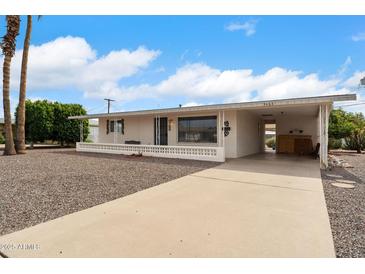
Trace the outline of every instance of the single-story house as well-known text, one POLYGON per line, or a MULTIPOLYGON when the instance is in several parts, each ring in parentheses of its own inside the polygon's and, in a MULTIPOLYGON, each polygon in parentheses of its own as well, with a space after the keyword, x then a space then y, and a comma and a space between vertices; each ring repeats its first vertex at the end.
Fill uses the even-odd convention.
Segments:
POLYGON ((69 117, 69 119, 99 119, 99 130, 98 143, 86 143, 81 140, 77 145, 77 151, 113 153, 120 154, 139 154, 151 156, 224 162, 226 158, 236 158, 258 153, 265 151, 265 124, 275 124, 276 132, 276 153, 283 153, 310 154, 317 149, 320 159, 321 167, 327 167, 328 122, 329 114, 335 101, 341 101, 356 100, 356 94, 345 94, 324 96, 275 100, 234 103, 158 109, 95 114, 69 117))

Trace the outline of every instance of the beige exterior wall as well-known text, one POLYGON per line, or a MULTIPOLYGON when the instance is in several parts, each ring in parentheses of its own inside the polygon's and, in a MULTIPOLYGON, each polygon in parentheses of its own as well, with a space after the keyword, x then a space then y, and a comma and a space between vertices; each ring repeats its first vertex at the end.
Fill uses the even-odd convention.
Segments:
POLYGON ((228 136, 224 137, 225 156, 228 158, 236 158, 237 156, 237 111, 225 111, 224 116, 224 121, 228 121, 231 129, 228 136))
POLYGON ((251 111, 244 110, 242 111, 237 111, 237 138, 236 157, 241 157, 249 155, 258 153, 262 151, 263 143, 263 125, 261 120, 259 116, 250 112, 251 111))
MULTIPOLYGON (((146 117, 132 117, 124 118, 124 135, 117 133, 115 134, 111 132, 108 134, 106 134, 106 121, 109 119, 103 118, 99 118, 99 143, 112 143, 123 144, 127 141, 133 140, 137 141, 141 141, 142 144, 153 145, 154 143, 154 130, 153 117, 144 116, 146 117)), ((116 120, 122 118, 115 118, 116 120)), ((108 120, 113 120, 112 118, 108 120)))
MULTIPOLYGON (((222 138, 222 133, 218 124, 219 122, 219 112, 206 112, 204 113, 191 113, 187 115, 174 115, 160 116, 163 117, 167 117, 170 128, 168 131, 168 145, 175 146, 211 146, 209 147, 219 146, 219 139, 222 138), (178 118, 181 117, 208 116, 213 116, 213 115, 217 116, 217 143, 200 143, 178 142, 178 118)), ((123 144, 128 140, 132 140, 139 141, 143 144, 150 145, 154 145, 154 116, 141 116, 139 117, 119 117, 114 119, 116 120, 124 118, 124 135, 117 133, 115 134, 111 132, 106 135, 106 124, 107 118, 99 118, 99 143, 112 143, 123 144)), ((228 136, 224 138, 225 152, 226 157, 231 158, 236 157, 237 135, 236 111, 225 111, 224 118, 225 121, 229 121, 231 130, 228 136)), ((113 121, 113 118, 108 119, 113 121)))
MULTIPOLYGON (((168 145, 173 146, 220 146, 223 137, 220 128, 223 126, 223 120, 219 118, 220 113, 222 118, 222 112, 199 112, 186 115, 170 114, 162 117, 167 117, 169 129, 168 132, 168 145), (208 116, 213 115, 217 115, 217 143, 200 143, 178 142, 178 117, 208 116), (222 124, 219 126, 220 119, 222 124)), ((224 137, 225 158, 236 158, 258 153, 264 151, 264 138, 265 134, 264 123, 260 116, 248 110, 240 110, 224 111, 224 121, 228 121, 231 128, 228 136, 224 137)), ((114 119, 124 119, 124 135, 118 133, 116 134, 112 133, 106 134, 106 118, 99 118, 99 143, 112 143, 123 144, 127 141, 140 141, 143 145, 154 145, 154 116, 140 116, 138 117, 119 117, 114 119)), ((304 116, 286 115, 281 117, 276 117, 276 125, 277 135, 288 134, 290 130, 298 129, 303 131, 302 135, 311 135, 314 146, 319 140, 318 117, 310 116, 304 116)))

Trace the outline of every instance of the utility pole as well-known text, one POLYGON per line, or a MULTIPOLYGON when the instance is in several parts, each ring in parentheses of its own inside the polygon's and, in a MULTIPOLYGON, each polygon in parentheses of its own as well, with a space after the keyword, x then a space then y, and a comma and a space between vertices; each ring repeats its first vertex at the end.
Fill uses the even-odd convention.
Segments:
POLYGON ((115 100, 108 98, 103 99, 106 100, 108 103, 108 113, 110 113, 110 102, 115 101, 115 100))

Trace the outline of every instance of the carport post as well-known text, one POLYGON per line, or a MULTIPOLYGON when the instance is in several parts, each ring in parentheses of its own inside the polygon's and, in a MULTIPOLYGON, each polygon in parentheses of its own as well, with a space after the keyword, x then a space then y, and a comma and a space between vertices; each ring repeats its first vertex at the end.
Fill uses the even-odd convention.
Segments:
MULTIPOLYGON (((224 133, 224 129, 223 127, 221 134, 222 141, 222 145, 223 149, 225 146, 224 133)), ((224 127, 225 122, 224 118, 225 120, 224 113, 224 109, 222 112, 222 126, 224 127)))
POLYGON ((319 117, 320 119, 320 162, 321 168, 326 168, 328 165, 328 131, 329 111, 329 106, 330 105, 326 104, 324 105, 320 105, 319 117))

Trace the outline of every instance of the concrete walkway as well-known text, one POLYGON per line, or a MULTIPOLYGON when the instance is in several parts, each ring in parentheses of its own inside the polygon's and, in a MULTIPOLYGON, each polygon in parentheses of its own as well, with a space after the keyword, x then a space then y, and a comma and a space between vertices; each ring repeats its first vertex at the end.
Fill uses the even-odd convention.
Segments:
POLYGON ((268 154, 232 160, 215 168, 209 169, 85 210, 17 232, 0 237, 0 245, 9 244, 14 247, 3 252, 11 257, 331 257, 335 256, 330 226, 322 186, 318 162, 311 159, 291 157, 279 157, 268 154), (28 250, 19 248, 17 244, 28 244, 28 250))

